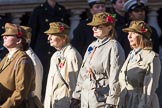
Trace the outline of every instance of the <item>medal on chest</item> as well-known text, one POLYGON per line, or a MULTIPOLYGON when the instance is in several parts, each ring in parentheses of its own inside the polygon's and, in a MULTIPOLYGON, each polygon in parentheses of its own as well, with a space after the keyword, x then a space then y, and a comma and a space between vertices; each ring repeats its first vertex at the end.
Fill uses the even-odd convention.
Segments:
POLYGON ((61 57, 59 58, 58 59, 58 66, 60 69, 63 68, 66 60, 65 57, 61 57))

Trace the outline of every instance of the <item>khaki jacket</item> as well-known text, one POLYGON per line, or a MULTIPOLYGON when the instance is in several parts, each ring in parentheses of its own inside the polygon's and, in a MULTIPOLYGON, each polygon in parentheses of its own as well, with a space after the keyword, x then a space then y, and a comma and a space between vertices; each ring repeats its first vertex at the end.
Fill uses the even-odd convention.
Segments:
POLYGON ((51 59, 50 69, 49 72, 47 82, 45 98, 44 105, 45 108, 50 108, 50 103, 51 101, 52 108, 69 108, 70 104, 70 102, 71 96, 75 88, 77 80, 78 74, 82 61, 81 55, 70 45, 66 45, 63 49, 54 53, 51 59), (58 73, 59 71, 66 82, 69 86, 69 90, 61 79, 58 73), (58 64, 60 66, 57 68, 58 64), (63 65, 60 64, 62 63, 63 65))
MULTIPOLYGON (((158 86, 161 67, 159 57, 154 51, 148 50, 144 50, 143 48, 143 50, 135 56, 136 61, 132 63, 130 61, 130 54, 129 54, 127 59, 124 64, 119 75, 119 81, 121 89, 121 92, 119 101, 119 108, 123 108, 120 106, 125 104, 125 102, 123 101, 126 95, 125 92, 123 92, 125 89, 129 91, 127 92, 134 90, 138 88, 141 88, 141 92, 139 89, 139 92, 134 92, 134 94, 135 94, 139 93, 140 95, 139 100, 135 99, 137 101, 133 101, 135 102, 129 100, 130 103, 126 103, 129 107, 130 108, 159 108, 159 103, 158 98, 155 92, 158 86), (132 84, 126 80, 128 79, 127 72, 131 73, 132 72, 140 76, 140 77, 136 79, 139 79, 140 82, 142 78, 142 84, 141 83, 140 86, 132 87, 135 85, 131 85, 135 83, 131 82, 132 84), (141 85, 142 85, 143 85, 142 88, 141 85), (141 93, 142 90, 142 95, 141 93), (136 105, 138 106, 133 106, 136 105)), ((137 76, 133 74, 133 76, 129 75, 129 79, 131 76, 131 79, 136 77, 137 76)), ((133 97, 133 94, 132 95, 133 97)))
MULTIPOLYGON (((5 67, 4 65, 5 63, 7 58, 7 54, 5 57, 1 62, 0 65, 0 82, 4 88, 8 89, 10 92, 11 90, 11 95, 7 98, 5 102, 0 105, 1 108, 35 108, 34 104, 28 102, 30 101, 27 100, 30 100, 32 91, 34 90, 35 86, 35 74, 33 64, 31 60, 26 53, 20 50, 19 50, 15 52, 5 67), (29 105, 33 105, 34 106, 29 106, 29 105)), ((4 96, 6 95, 8 94, 4 94, 4 96)), ((2 90, 3 88, 0 88, 2 90)), ((2 92, 1 94, 3 94, 2 92)))
POLYGON ((121 46, 117 41, 112 39, 105 38, 101 40, 99 40, 99 39, 91 44, 90 44, 84 57, 84 58, 79 74, 76 88, 73 94, 73 98, 80 99, 81 99, 81 108, 96 108, 100 103, 97 102, 94 92, 95 87, 96 89, 96 85, 95 81, 96 80, 98 80, 100 84, 100 86, 109 88, 109 93, 107 98, 106 103, 114 105, 118 104, 117 103, 117 97, 119 92, 118 83, 118 77, 120 69, 123 64, 125 59, 124 52, 123 48, 121 46), (95 79, 93 81, 90 77, 88 73, 88 69, 91 68, 95 77, 95 79), (93 57, 91 56, 92 54, 93 52, 93 57), (94 54, 93 51, 93 50, 95 50, 94 54))

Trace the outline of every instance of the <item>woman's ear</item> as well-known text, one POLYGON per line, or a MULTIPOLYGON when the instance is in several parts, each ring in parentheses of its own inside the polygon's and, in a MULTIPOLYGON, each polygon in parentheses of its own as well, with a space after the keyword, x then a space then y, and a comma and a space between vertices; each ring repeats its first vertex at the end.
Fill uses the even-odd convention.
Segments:
POLYGON ((108 26, 107 26, 109 31, 113 30, 112 29, 112 26, 110 25, 108 26))
POLYGON ((18 38, 16 43, 18 44, 22 43, 22 39, 20 38, 18 38))

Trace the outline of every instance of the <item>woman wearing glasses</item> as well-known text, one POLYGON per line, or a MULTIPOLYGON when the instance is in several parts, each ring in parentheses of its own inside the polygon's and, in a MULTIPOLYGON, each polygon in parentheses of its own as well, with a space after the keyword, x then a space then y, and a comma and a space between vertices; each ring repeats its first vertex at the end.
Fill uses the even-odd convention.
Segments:
POLYGON ((119 90, 117 87, 118 83, 118 75, 121 67, 125 59, 124 54, 123 48, 121 46, 115 39, 115 31, 114 27, 115 23, 115 18, 110 14, 105 12, 101 12, 94 15, 93 14, 93 18, 92 22, 88 23, 89 26, 93 26, 92 31, 93 29, 93 36, 98 39, 89 45, 85 54, 84 58, 79 74, 77 82, 77 85, 73 94, 73 98, 71 104, 71 108, 75 107, 75 104, 79 103, 80 100, 81 102, 81 108, 96 108, 101 105, 105 104, 105 102, 108 104, 107 107, 115 107, 117 99, 117 95, 119 90), (100 97, 97 97, 98 93, 100 92, 104 94, 100 97))

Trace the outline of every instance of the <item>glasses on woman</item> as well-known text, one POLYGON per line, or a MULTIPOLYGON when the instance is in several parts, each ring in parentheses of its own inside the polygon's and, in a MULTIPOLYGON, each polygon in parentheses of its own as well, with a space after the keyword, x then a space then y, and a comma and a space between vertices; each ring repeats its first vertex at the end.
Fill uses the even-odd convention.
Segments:
POLYGON ((100 29, 104 28, 100 25, 98 25, 93 27, 96 29, 100 29))

